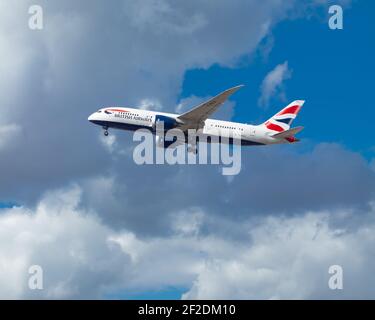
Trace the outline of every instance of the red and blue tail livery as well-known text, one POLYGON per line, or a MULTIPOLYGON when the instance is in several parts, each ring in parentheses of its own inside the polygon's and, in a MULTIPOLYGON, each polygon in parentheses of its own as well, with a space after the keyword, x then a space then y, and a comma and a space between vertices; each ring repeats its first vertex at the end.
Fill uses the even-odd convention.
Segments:
POLYGON ((296 100, 291 103, 267 121, 264 124, 266 128, 272 131, 279 132, 281 132, 289 130, 292 123, 296 117, 303 105, 305 101, 301 100, 296 100))

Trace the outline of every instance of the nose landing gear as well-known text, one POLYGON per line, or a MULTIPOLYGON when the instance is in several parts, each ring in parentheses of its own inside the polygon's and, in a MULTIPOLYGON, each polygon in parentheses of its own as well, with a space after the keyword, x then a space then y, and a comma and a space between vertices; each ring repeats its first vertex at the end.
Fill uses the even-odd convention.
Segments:
POLYGON ((109 135, 108 128, 109 127, 103 127, 104 131, 104 136, 108 136, 109 135))

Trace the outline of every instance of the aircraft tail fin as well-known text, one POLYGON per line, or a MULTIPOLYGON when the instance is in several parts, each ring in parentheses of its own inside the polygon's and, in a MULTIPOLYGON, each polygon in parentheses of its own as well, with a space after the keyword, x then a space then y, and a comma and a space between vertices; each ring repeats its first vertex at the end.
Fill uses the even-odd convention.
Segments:
POLYGON ((261 125, 263 125, 268 129, 277 133, 280 133, 289 130, 292 123, 296 117, 299 112, 305 101, 303 100, 295 100, 264 123, 261 125))

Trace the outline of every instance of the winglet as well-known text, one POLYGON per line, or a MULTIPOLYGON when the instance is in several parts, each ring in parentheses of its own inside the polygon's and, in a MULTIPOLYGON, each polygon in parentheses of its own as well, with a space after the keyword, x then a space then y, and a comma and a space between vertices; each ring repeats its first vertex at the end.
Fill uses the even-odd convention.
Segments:
POLYGON ((238 85, 234 87, 233 87, 230 89, 227 90, 236 89, 237 90, 245 86, 244 84, 239 84, 241 85, 238 85))
POLYGON ((235 86, 231 88, 227 89, 221 93, 216 96, 216 97, 225 96, 226 99, 230 98, 228 97, 230 96, 234 93, 246 85, 242 84, 241 84, 236 86, 235 86))

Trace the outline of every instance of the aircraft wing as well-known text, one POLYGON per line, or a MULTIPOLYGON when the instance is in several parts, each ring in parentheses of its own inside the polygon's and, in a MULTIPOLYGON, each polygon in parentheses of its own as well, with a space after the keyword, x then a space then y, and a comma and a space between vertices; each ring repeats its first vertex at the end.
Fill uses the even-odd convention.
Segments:
POLYGON ((182 121, 187 127, 192 128, 197 128, 201 126, 207 118, 217 110, 219 106, 225 102, 233 93, 240 89, 244 85, 240 85, 235 87, 228 89, 211 99, 178 116, 178 119, 182 121))

